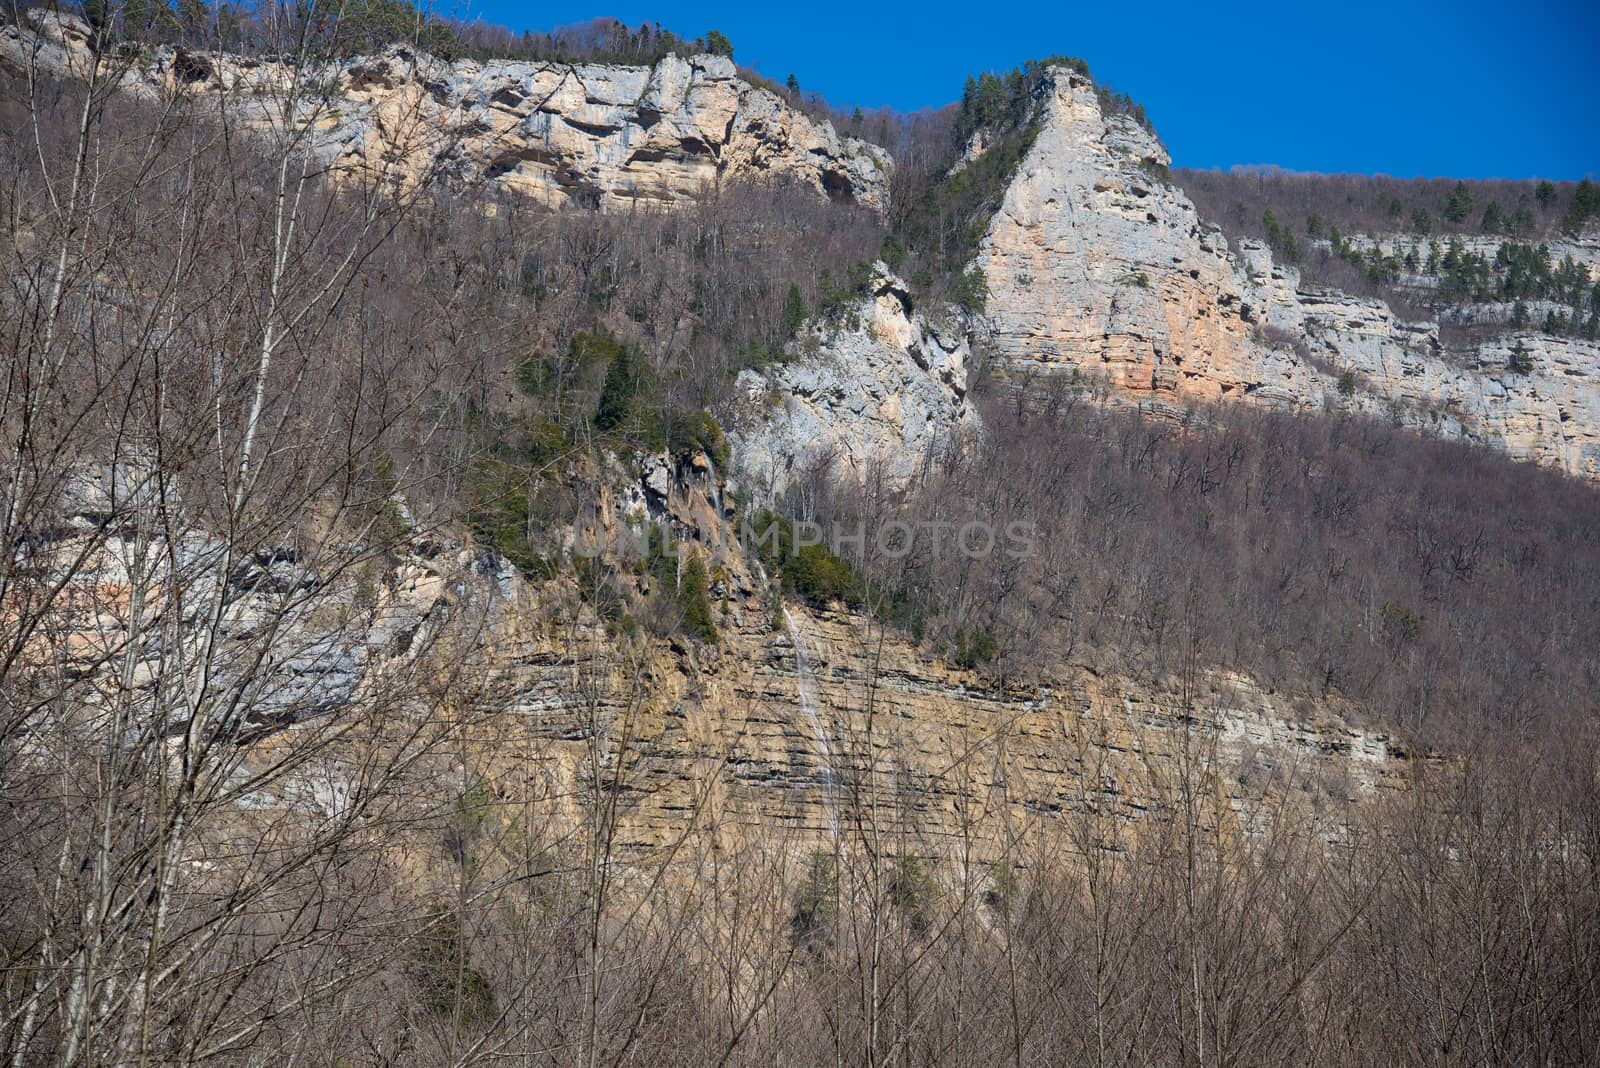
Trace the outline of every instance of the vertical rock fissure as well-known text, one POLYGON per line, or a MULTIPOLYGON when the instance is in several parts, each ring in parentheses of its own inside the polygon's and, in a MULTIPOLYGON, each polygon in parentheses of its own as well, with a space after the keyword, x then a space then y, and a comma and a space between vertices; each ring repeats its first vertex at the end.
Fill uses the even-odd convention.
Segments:
POLYGON ((785 606, 783 610, 784 622, 795 653, 798 691, 801 709, 811 728, 813 749, 816 759, 830 835, 836 851, 840 845, 836 790, 837 782, 828 730, 816 708, 812 671, 808 649, 789 609, 785 606))

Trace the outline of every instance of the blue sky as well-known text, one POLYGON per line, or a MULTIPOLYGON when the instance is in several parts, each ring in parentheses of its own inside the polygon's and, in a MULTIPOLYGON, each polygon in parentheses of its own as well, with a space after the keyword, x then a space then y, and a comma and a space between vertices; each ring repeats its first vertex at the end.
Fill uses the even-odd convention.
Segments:
POLYGON ((1066 2, 1045 6, 980 3, 684 3, 677 0, 578 0, 536 5, 506 0, 476 0, 468 14, 517 29, 541 30, 605 15, 633 24, 650 20, 691 38, 715 28, 732 38, 738 61, 780 81, 793 71, 806 91, 820 91, 833 105, 914 109, 951 102, 968 74, 1011 67, 1036 56, 1063 53, 1084 57, 1096 77, 1143 103, 1179 167, 1273 164, 1300 170, 1432 176, 1576 179, 1600 170, 1600 3, 1368 2, 1324 3, 1066 2))

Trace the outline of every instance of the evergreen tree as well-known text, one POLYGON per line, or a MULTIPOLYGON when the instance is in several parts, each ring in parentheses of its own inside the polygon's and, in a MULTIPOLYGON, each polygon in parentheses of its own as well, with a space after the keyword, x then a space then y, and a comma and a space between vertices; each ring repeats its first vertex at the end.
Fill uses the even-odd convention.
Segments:
POLYGON ((1320 214, 1316 213, 1312 213, 1307 216, 1305 231, 1308 236, 1314 238, 1318 238, 1322 236, 1323 230, 1323 220, 1320 214))
POLYGON ((1413 230, 1418 234, 1427 235, 1431 233, 1432 227, 1431 214, 1424 208, 1419 207, 1413 211, 1411 222, 1413 230))
POLYGON ((1504 217, 1498 204, 1491 202, 1484 211, 1481 225, 1484 232, 1492 234, 1500 232, 1504 226, 1504 217))
POLYGON ((987 278, 977 265, 973 265, 957 277, 954 295, 956 301, 974 313, 981 314, 985 311, 988 294, 987 278))
POLYGON ((621 346, 607 370, 593 422, 596 430, 606 432, 617 429, 626 423, 631 412, 634 389, 634 377, 630 352, 626 346, 621 346))
POLYGON ((785 304, 783 324, 786 337, 792 337, 799 332, 807 316, 807 307, 803 296, 797 284, 791 283, 789 287, 785 304))
POLYGON ((734 48, 729 38, 718 30, 709 30, 706 35, 704 40, 706 51, 711 54, 726 57, 731 60, 734 55, 734 48))
POLYGON ((1569 228, 1575 230, 1580 229, 1587 220, 1600 212, 1600 187, 1585 177, 1574 190, 1573 199, 1567 215, 1566 224, 1569 228))
POLYGON ((1454 223, 1461 223, 1470 215, 1473 209, 1473 199, 1470 191, 1464 182, 1458 181, 1448 196, 1444 210, 1444 215, 1447 221, 1454 223))
POLYGON ((989 73, 984 73, 979 77, 976 100, 976 127, 985 127, 997 124, 1004 118, 1006 109, 1006 95, 1000 79, 989 73))
POLYGON ((800 95, 800 86, 797 77, 794 73, 790 73, 787 78, 785 84, 787 90, 792 97, 798 99, 800 95))
POLYGON ((1508 369, 1513 373, 1521 375, 1532 374, 1533 366, 1531 355, 1519 339, 1514 345, 1508 359, 1508 369))
MULTIPOLYGON (((122 9, 121 32, 125 39, 151 44, 168 43, 175 38, 179 30, 177 13, 172 6, 162 0, 126 0, 122 9)), ((231 14, 231 9, 223 9, 224 13, 231 14)))
POLYGON ((1535 191, 1535 197, 1539 204, 1541 210, 1549 209, 1556 195, 1556 187, 1547 180, 1541 180, 1538 184, 1535 191))
MULTIPOLYGON (((177 16, 184 42, 188 44, 201 45, 206 43, 209 15, 209 9, 205 0, 177 0, 176 6, 177 16)), ((395 10, 386 6, 382 9, 384 17, 390 20, 396 20, 400 17, 400 10, 405 10, 401 5, 394 5, 395 10)), ((360 9, 366 11, 367 7, 360 9)))
POLYGON ((683 569, 678 585, 678 604, 685 628, 692 636, 706 643, 718 642, 718 634, 713 620, 708 598, 709 580, 705 565, 699 554, 695 552, 691 554, 683 569))

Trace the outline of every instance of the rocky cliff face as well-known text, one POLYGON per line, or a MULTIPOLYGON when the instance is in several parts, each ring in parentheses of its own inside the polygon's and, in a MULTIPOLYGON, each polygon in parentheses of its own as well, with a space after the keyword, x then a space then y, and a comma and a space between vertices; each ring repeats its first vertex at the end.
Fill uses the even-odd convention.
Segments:
POLYGON ((1320 385, 1320 404, 1343 406, 1430 432, 1499 448, 1514 456, 1589 478, 1600 478, 1600 343, 1523 331, 1481 341, 1444 359, 1436 325, 1400 321, 1384 304, 1333 291, 1300 291, 1294 304, 1278 307, 1275 319, 1303 336, 1306 349, 1331 373, 1350 373, 1348 396, 1320 385), (1512 370, 1514 364, 1526 367, 1526 373, 1512 370))
POLYGON ((989 285, 990 329, 996 350, 1013 361, 1053 369, 1078 369, 1104 376, 1121 389, 1212 399, 1231 393, 1262 392, 1289 400, 1303 391, 1303 376, 1291 360, 1274 359, 1250 343, 1251 326, 1262 319, 1261 303, 1238 276, 1222 233, 1203 225, 1186 197, 1162 178, 1170 157, 1154 138, 1125 116, 1103 114, 1090 81, 1059 67, 1041 102, 1040 130, 990 225, 978 258, 989 285))
POLYGON ((831 464, 834 476, 859 480, 879 468, 891 482, 903 483, 957 434, 979 430, 977 410, 966 399, 971 353, 965 325, 952 311, 940 322, 913 308, 910 287, 879 263, 864 297, 833 318, 809 323, 791 349, 789 361, 760 371, 748 370, 739 375, 736 400, 723 419, 745 483, 759 497, 770 500, 812 465, 831 464))
POLYGON ((1103 114, 1088 79, 1060 69, 1040 100, 1040 131, 988 228, 978 260, 990 287, 988 333, 998 352, 1019 364, 1104 377, 1123 394, 1159 404, 1237 399, 1287 409, 1344 406, 1383 414, 1420 429, 1468 438, 1586 477, 1600 477, 1600 348, 1587 341, 1529 334, 1479 344, 1469 353, 1446 353, 1435 324, 1402 322, 1384 304, 1334 292, 1301 289, 1298 272, 1274 263, 1266 247, 1245 241, 1235 255, 1220 232, 1202 222, 1188 198, 1165 178, 1168 155, 1153 136, 1124 116, 1103 114), (1510 353, 1516 345, 1528 352, 1529 374, 1512 373, 1510 353))
MULTIPOLYGON (((719 56, 666 57, 650 67, 500 61, 447 63, 404 48, 392 48, 381 55, 354 58, 318 71, 302 72, 294 113, 314 127, 316 152, 336 168, 360 172, 381 161, 412 177, 442 172, 467 181, 481 180, 554 207, 571 204, 614 209, 638 205, 673 205, 729 180, 783 180, 881 211, 887 205, 888 156, 883 150, 807 117, 771 92, 741 80, 731 60, 719 56)), ((124 75, 125 89, 157 100, 180 90, 199 94, 238 93, 249 121, 265 126, 282 120, 281 104, 297 71, 282 62, 162 48, 124 75)), ((84 76, 92 63, 87 26, 76 17, 37 11, 28 13, 27 30, 7 25, 0 36, 0 61, 14 68, 34 67, 59 76, 84 76)))
MULTIPOLYGON (((728 552, 731 519, 710 481, 693 464, 672 472, 648 465, 607 498, 601 520, 613 533, 640 519, 685 535, 711 562, 715 644, 617 633, 567 578, 531 583, 504 561, 438 537, 412 539, 380 569, 347 567, 282 547, 222 571, 221 542, 195 528, 184 543, 185 591, 202 599, 216 582, 227 585, 220 643, 208 649, 223 669, 256 664, 245 723, 286 727, 383 694, 386 680, 407 680, 392 696, 426 713, 425 680, 433 670, 453 670, 473 688, 452 695, 503 723, 496 746, 471 758, 490 780, 540 778, 577 822, 594 749, 622 791, 616 847, 625 855, 655 854, 693 829, 716 840, 759 834, 805 849, 822 847, 874 807, 882 832, 908 835, 920 853, 940 855, 971 839, 980 855, 1060 820, 1110 820, 1135 832, 1171 817, 1181 798, 1172 777, 1188 752, 1228 831, 1247 833, 1268 810, 1291 804, 1331 839, 1343 833, 1359 802, 1405 782, 1409 756, 1382 734, 1349 726, 1338 707, 1269 694, 1244 677, 1213 672, 1193 696, 1060 664, 1037 687, 1004 686, 943 662, 905 637, 847 612, 783 603, 744 555, 728 552)), ((163 588, 165 560, 134 528, 106 533, 99 525, 111 481, 136 482, 110 467, 86 469, 69 515, 39 564, 77 568, 57 640, 42 642, 39 652, 100 683, 105 701, 157 707, 185 648, 208 641, 204 616, 190 629, 141 630, 133 590, 163 588), (84 547, 104 535, 84 568, 77 566, 84 547)))

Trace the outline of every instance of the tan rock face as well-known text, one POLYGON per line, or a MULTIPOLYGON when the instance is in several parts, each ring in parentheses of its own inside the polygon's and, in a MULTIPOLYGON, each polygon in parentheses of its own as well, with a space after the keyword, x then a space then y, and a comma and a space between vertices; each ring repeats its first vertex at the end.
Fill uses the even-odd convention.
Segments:
POLYGON ((1445 353, 1436 324, 1404 322, 1383 303, 1329 291, 1301 290, 1298 272, 1275 264, 1267 248, 1243 241, 1236 257, 1220 232, 1202 222, 1188 198, 1161 177, 1168 155, 1152 135, 1124 117, 1102 114, 1088 79, 1060 69, 1042 101, 1041 130, 990 225, 978 258, 990 288, 987 333, 998 352, 1021 365, 1103 377, 1128 396, 1161 404, 1237 399, 1287 409, 1345 406, 1381 414, 1425 431, 1463 437, 1585 477, 1600 478, 1600 346, 1584 340, 1524 334, 1478 345, 1468 353, 1445 353), (1510 373, 1510 351, 1519 343, 1529 354, 1531 374, 1510 373))
MULTIPOLYGON (((1188 752, 1219 821, 1244 834, 1267 806, 1295 804, 1326 838, 1342 835, 1360 800, 1405 783, 1409 758, 1384 735, 1349 725, 1336 705, 1288 701, 1236 676, 1210 674, 1192 696, 1063 665, 1041 686, 1004 687, 946 663, 899 633, 847 612, 781 603, 743 554, 718 555, 729 521, 700 473, 682 470, 660 483, 648 472, 607 506, 619 523, 629 518, 628 499, 649 498, 649 514, 697 541, 709 560, 716 644, 608 630, 570 578, 530 584, 506 562, 438 539, 419 539, 378 572, 319 575, 316 564, 267 551, 229 576, 207 553, 213 540, 196 528, 185 548, 195 554, 186 589, 200 597, 215 583, 232 584, 218 663, 270 664, 249 713, 290 722, 332 714, 383 694, 387 677, 413 680, 391 696, 425 715, 431 706, 413 682, 432 669, 471 668, 452 677, 470 690, 452 695, 500 725, 497 744, 471 753, 471 762, 492 778, 538 779, 572 822, 580 821, 596 760, 620 794, 616 846, 623 856, 657 855, 692 831, 729 842, 757 836, 811 850, 874 820, 882 833, 904 834, 918 852, 953 855, 964 838, 982 855, 1065 819, 1111 820, 1135 834, 1172 816, 1178 798, 1172 778, 1188 752), (266 640, 262 619, 276 621, 281 636, 266 640)), ((94 678, 102 700, 125 699, 133 714, 156 703, 163 663, 170 679, 176 644, 206 641, 207 619, 151 637, 132 626, 129 590, 142 582, 159 589, 165 575, 140 571, 130 534, 110 534, 73 581, 73 595, 30 655, 94 678), (152 670, 120 674, 129 642, 141 664, 147 650, 152 670)), ((118 473, 87 473, 70 534, 54 545, 52 560, 73 567, 92 537, 96 489, 118 473)))
MULTIPOLYGON (((582 798, 589 747, 598 740, 625 793, 616 845, 623 856, 660 855, 692 828, 729 843, 756 837, 804 849, 827 848, 836 833, 849 839, 869 820, 928 855, 952 855, 970 838, 980 856, 1036 829, 1075 819, 1111 820, 1136 834, 1172 817, 1178 799, 1171 776, 1187 746, 1228 830, 1246 833, 1265 807, 1290 799, 1329 840, 1341 836, 1363 801, 1405 785, 1410 757, 1384 734, 1348 726, 1330 706, 1293 705, 1236 676, 1214 675, 1188 712, 1179 695, 1067 668, 1049 687, 1005 689, 949 665, 856 615, 788 605, 788 627, 759 583, 735 561, 723 561, 712 592, 720 639, 716 645, 658 641, 627 649, 591 633, 592 619, 575 629, 554 623, 564 613, 560 589, 512 584, 485 637, 503 707, 527 746, 489 756, 505 775, 524 774, 536 761, 555 795, 582 798)), ((405 614, 429 616, 425 604, 405 614)))
MULTIPOLYGON (((777 96, 742 80, 730 60, 718 56, 666 57, 650 68, 501 61, 448 63, 402 48, 393 48, 381 55, 355 58, 311 74, 310 82, 334 87, 329 99, 300 99, 291 113, 316 129, 316 151, 338 168, 365 172, 382 163, 414 176, 442 172, 467 181, 482 180, 556 208, 569 203, 620 210, 640 204, 672 205, 733 180, 788 180, 826 196, 882 210, 886 207, 889 159, 883 150, 803 115, 777 96)), ((281 122, 294 71, 284 64, 216 54, 194 55, 167 48, 124 76, 126 90, 156 98, 180 88, 197 93, 235 92, 249 120, 264 128, 281 122)), ((16 68, 31 65, 62 76, 83 76, 91 67, 86 27, 74 16, 32 12, 27 31, 9 25, 0 39, 0 59, 16 68)))
POLYGON ((1268 264, 1275 288, 1293 293, 1293 302, 1269 301, 1271 322, 1302 338, 1305 349, 1321 365, 1310 406, 1339 406, 1398 421, 1420 431, 1473 441, 1581 477, 1600 480, 1600 342, 1523 331, 1479 342, 1467 350, 1445 354, 1436 324, 1402 321, 1383 303, 1334 291, 1297 289, 1298 272, 1268 264), (1337 390, 1338 376, 1350 373, 1355 391, 1347 396, 1337 390), (1512 371, 1514 349, 1519 353, 1528 373, 1512 371))

